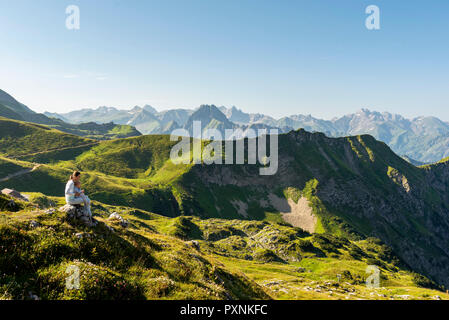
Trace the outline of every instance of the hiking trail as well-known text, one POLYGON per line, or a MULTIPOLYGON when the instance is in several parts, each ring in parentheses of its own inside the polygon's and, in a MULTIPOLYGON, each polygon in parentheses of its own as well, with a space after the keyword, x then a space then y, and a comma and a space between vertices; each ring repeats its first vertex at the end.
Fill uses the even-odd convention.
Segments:
POLYGON ((10 174, 3 178, 0 178, 0 182, 5 182, 11 179, 12 178, 27 174, 32 172, 38 169, 41 165, 42 164, 37 164, 32 168, 30 168, 24 169, 12 174, 10 174))

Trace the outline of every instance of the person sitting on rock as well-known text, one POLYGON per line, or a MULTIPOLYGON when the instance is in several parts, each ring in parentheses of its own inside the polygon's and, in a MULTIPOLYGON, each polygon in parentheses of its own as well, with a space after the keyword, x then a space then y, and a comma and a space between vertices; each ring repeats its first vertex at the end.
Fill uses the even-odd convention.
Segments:
POLYGON ((89 216, 92 221, 92 215, 90 207, 90 200, 87 195, 84 194, 84 190, 81 190, 81 186, 80 182, 81 174, 79 171, 74 171, 66 185, 65 192, 66 203, 70 205, 78 205, 83 203, 86 210, 89 216))
POLYGON ((78 181, 74 181, 75 188, 75 194, 77 194, 78 193, 83 200, 84 204, 85 207, 89 215, 90 221, 92 224, 92 214, 90 208, 90 199, 85 195, 84 190, 81 189, 81 183, 78 179, 78 181))

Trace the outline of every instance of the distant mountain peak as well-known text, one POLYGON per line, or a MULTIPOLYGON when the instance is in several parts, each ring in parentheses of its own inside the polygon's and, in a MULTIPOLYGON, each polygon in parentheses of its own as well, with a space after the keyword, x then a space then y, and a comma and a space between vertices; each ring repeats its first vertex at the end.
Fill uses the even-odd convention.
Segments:
MULTIPOLYGON (((105 106, 101 106, 97 108, 96 111, 103 113, 115 112, 119 110, 115 109, 117 108, 105 106)), ((86 110, 88 110, 87 108, 86 110)))
POLYGON ((207 117, 212 119, 213 118, 223 122, 227 122, 228 120, 224 114, 214 105, 201 105, 199 109, 192 114, 193 119, 194 118, 201 117, 207 117))
POLYGON ((220 111, 215 105, 201 105, 188 119, 184 127, 192 133, 193 125, 194 121, 201 121, 201 127, 205 130, 206 128, 211 129, 216 129, 221 130, 235 127, 235 124, 228 119, 225 114, 220 111))
POLYGON ((232 106, 230 109, 226 109, 225 114, 227 118, 231 121, 236 123, 240 123, 249 124, 250 120, 250 116, 249 114, 244 112, 240 109, 239 110, 236 106, 232 106))
POLYGON ((144 110, 142 108, 136 105, 137 106, 135 106, 131 109, 129 111, 134 113, 137 112, 141 112, 139 111, 144 110))
POLYGON ((153 114, 157 113, 157 110, 153 107, 151 105, 145 104, 143 108, 144 110, 153 114))

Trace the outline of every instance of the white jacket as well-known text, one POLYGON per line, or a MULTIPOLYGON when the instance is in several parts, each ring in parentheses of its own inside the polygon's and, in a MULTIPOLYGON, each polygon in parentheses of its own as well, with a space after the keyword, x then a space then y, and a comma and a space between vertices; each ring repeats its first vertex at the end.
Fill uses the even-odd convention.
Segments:
POLYGON ((66 185, 65 192, 65 196, 67 204, 68 203, 75 198, 75 186, 73 180, 69 180, 66 185))

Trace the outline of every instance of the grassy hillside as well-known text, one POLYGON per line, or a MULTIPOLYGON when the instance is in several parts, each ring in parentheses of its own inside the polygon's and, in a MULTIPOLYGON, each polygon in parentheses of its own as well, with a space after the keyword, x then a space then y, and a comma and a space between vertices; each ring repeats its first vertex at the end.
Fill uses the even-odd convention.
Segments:
POLYGON ((99 223, 97 227, 88 228, 66 218, 64 212, 46 213, 46 206, 62 204, 63 199, 34 193, 29 195, 33 202, 29 204, 17 202, 18 208, 12 210, 0 208, 0 299, 31 299, 34 295, 42 299, 300 299, 448 299, 448 295, 427 287, 436 287, 433 283, 424 277, 413 273, 394 256, 389 248, 376 239, 353 241, 328 235, 311 235, 290 226, 266 222, 215 219, 203 220, 193 217, 182 217, 171 219, 145 211, 94 202, 93 213, 99 223), (363 285, 367 277, 366 268, 368 264, 377 264, 381 270, 381 289, 370 289, 363 285), (66 279, 74 265, 80 269, 80 290, 66 289, 66 279), (107 218, 113 212, 117 212, 130 222, 126 229, 107 218))
MULTIPOLYGON (((92 139, 105 140, 117 139, 121 138, 132 137, 140 136, 141 134, 137 129, 132 126, 128 125, 123 125, 111 123, 98 124, 93 122, 88 122, 80 124, 70 124, 66 123, 61 120, 53 120, 48 125, 51 127, 61 131, 80 136, 92 139)), ((87 122, 90 119, 86 119, 87 122)))
POLYGON ((50 118, 43 114, 36 113, 16 100, 5 92, 0 90, 0 117, 15 120, 26 121, 32 123, 41 124, 68 133, 88 138, 101 140, 108 139, 113 139, 137 136, 142 134, 132 126, 126 125, 119 125, 112 123, 108 123, 100 124, 93 122, 88 118, 84 119, 84 123, 78 124, 70 124, 59 119, 54 118, 50 118))
POLYGON ((19 157, 34 153, 44 152, 57 149, 77 147, 95 143, 95 141, 64 133, 54 129, 41 125, 35 124, 3 118, 0 118, 0 154, 11 157, 19 157))
MULTIPOLYGON (((131 179, 121 178, 103 174, 98 172, 83 172, 83 188, 86 189, 91 198, 110 204, 120 205, 134 207, 142 209, 151 208, 155 212, 169 216, 175 216, 179 215, 180 209, 176 198, 174 195, 170 186, 162 186, 154 184, 150 181, 143 179, 131 179)), ((6 181, 2 181, 3 175, 0 179, 0 189, 5 188, 11 188, 28 192, 42 192, 51 196, 60 196, 63 194, 66 182, 73 169, 55 165, 42 165, 35 170, 26 174, 11 178, 6 181)), ((0 172, 6 172, 5 176, 9 174, 28 168, 32 168, 34 163, 1 158, 4 160, 0 162, 0 172)))
POLYGON ((118 177, 131 178, 148 177, 156 173, 164 164, 169 158, 169 153, 171 148, 177 142, 171 142, 169 135, 156 135, 152 136, 143 136, 138 138, 117 140, 106 142, 94 147, 77 157, 71 162, 64 164, 74 166, 80 170, 85 171, 98 171, 110 175, 118 177))
MULTIPOLYGON (((3 272, 0 276, 0 299, 30 299, 30 294, 36 295, 41 299, 227 299, 247 299, 268 298, 264 291, 255 283, 237 272, 231 272, 180 239, 159 233, 142 222, 148 219, 152 220, 160 218, 147 212, 135 212, 142 219, 133 220, 131 228, 125 229, 106 219, 112 210, 126 210, 131 213, 136 211, 126 208, 106 207, 97 203, 94 210, 100 223, 97 227, 91 229, 66 220, 63 213, 46 214, 43 210, 36 208, 29 208, 14 213, 6 211, 0 213, 0 268, 3 272), (66 288, 67 268, 77 266, 80 271, 80 290, 70 290, 66 288), (38 222, 38 227, 32 227, 31 221, 38 222)), ((42 195, 34 195, 35 198, 44 199, 42 195)), ((53 199, 46 202, 60 200, 53 199)))
POLYGON ((0 117, 3 117, 11 119, 19 120, 23 120, 23 118, 20 114, 16 112, 5 104, 0 102, 0 117))
POLYGON ((53 196, 61 196, 68 176, 75 168, 83 171, 83 186, 92 198, 113 205, 124 205, 172 217, 180 215, 193 215, 205 218, 215 218, 285 222, 312 232, 330 234, 358 241, 374 236, 391 246, 400 257, 416 271, 427 275, 441 284, 446 284, 449 271, 449 253, 446 244, 449 239, 449 218, 446 213, 448 208, 449 170, 444 164, 417 168, 393 153, 388 146, 367 135, 343 138, 328 138, 318 133, 313 134, 300 130, 279 136, 279 170, 274 176, 260 176, 256 165, 174 165, 168 160, 171 148, 176 142, 170 142, 167 136, 145 136, 104 142, 83 150, 60 152, 54 151, 22 158, 32 163, 36 162, 45 164, 33 172, 0 183, 0 187, 11 187, 26 191, 40 191, 53 196))
POLYGON ((32 168, 33 164, 28 162, 18 161, 13 160, 6 158, 0 156, 0 179, 1 179, 7 176, 18 172, 24 169, 32 168))

